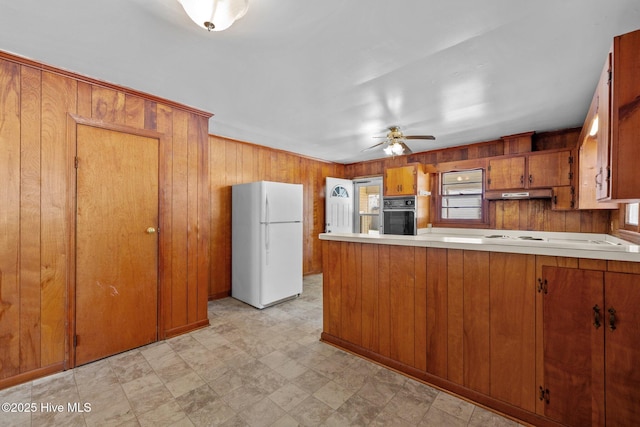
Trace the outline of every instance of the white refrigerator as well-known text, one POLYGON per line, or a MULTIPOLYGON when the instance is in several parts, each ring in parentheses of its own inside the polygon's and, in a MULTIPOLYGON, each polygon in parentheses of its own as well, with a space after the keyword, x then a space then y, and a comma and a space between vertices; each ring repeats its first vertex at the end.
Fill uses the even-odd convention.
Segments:
POLYGON ((232 297, 261 309, 298 295, 302 293, 303 233, 302 217, 303 213, 303 185, 265 181, 232 185, 232 297))

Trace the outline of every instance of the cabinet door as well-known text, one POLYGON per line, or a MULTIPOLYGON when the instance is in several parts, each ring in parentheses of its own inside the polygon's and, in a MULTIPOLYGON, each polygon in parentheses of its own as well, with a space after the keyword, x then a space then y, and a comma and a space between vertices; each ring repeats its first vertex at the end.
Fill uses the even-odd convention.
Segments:
POLYGON ((557 186, 567 186, 571 185, 571 155, 570 150, 550 153, 529 155, 528 160, 528 165, 529 169, 528 176, 528 184, 529 188, 547 188, 557 186))
POLYGON ((635 425, 640 419, 640 355, 640 275, 634 274, 614 273, 606 272, 605 277, 605 295, 606 311, 604 320, 606 353, 605 352, 606 392, 606 424, 613 426, 635 425), (612 320, 615 330, 609 327, 612 320), (616 311, 610 313, 610 308, 616 311))
POLYGON ((521 156, 515 157, 500 159, 490 159, 487 176, 487 189, 491 190, 510 189, 518 189, 525 188, 525 181, 524 177, 525 171, 525 158, 521 156))
POLYGON ((603 280, 603 272, 597 271, 544 266, 543 271, 544 291, 543 302, 543 355, 544 384, 539 385, 540 398, 546 401, 544 408, 545 416, 566 425, 573 426, 603 425, 604 407, 604 336, 605 318, 603 280), (596 309, 600 314, 599 322, 596 322, 596 309))
POLYGON ((416 166, 406 166, 403 167, 387 169, 385 172, 385 180, 384 184, 385 190, 385 195, 389 196, 416 195, 416 181, 417 171, 416 166))
POLYGON ((552 187, 552 198, 551 203, 552 210, 572 210, 575 204, 574 199, 574 188, 571 186, 563 186, 559 187, 552 187))
POLYGON ((610 51, 596 89, 598 129, 596 137, 597 141, 597 156, 595 181, 596 187, 596 196, 597 200, 605 200, 610 198, 610 153, 611 149, 610 116, 611 83, 610 79, 612 54, 610 51))
POLYGON ((490 354, 491 396, 532 412, 535 411, 535 285, 535 256, 492 252, 490 256, 490 354))
POLYGON ((635 31, 615 38, 612 57, 611 93, 610 104, 611 108, 610 119, 610 158, 608 164, 610 168, 610 197, 615 200, 640 199, 640 172, 638 168, 638 159, 640 155, 640 110, 639 106, 640 96, 640 54, 640 31, 635 31))

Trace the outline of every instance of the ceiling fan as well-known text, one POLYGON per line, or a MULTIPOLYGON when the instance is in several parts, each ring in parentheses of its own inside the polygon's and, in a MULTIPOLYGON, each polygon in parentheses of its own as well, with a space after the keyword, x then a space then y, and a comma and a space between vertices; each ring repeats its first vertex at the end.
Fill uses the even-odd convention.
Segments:
POLYGON ((385 138, 385 141, 376 144, 361 151, 367 151, 380 146, 384 146, 383 149, 386 155, 394 155, 409 154, 413 151, 406 145, 405 140, 412 139, 435 140, 435 137, 431 135, 409 135, 405 136, 401 131, 399 126, 391 126, 387 128, 389 131, 385 137, 373 137, 376 138, 385 138))

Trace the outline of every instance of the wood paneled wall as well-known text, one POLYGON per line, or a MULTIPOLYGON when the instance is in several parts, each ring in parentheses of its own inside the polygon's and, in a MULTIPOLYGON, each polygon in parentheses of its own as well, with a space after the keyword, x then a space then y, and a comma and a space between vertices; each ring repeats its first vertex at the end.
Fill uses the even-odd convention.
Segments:
POLYGON ((127 128, 151 130, 163 135, 166 141, 159 153, 161 181, 167 184, 160 190, 166 203, 160 206, 161 230, 159 248, 159 270, 164 324, 158 326, 161 339, 208 323, 207 302, 209 275, 209 148, 207 131, 210 114, 154 97, 0 52, 0 388, 68 367, 70 347, 70 332, 74 319, 69 316, 68 292, 73 283, 73 266, 75 210, 73 158, 75 154, 75 141, 71 141, 69 126, 75 123, 71 115, 87 120, 120 125, 127 128))
POLYGON ((209 136, 210 150, 211 226, 211 280, 209 290, 209 298, 220 298, 229 295, 231 288, 231 185, 262 180, 302 184, 304 189, 303 236, 303 274, 320 273, 322 269, 321 245, 318 235, 324 231, 324 223, 325 177, 344 177, 344 165, 317 160, 287 152, 211 135, 209 136))
MULTIPOLYGON (((551 201, 547 199, 532 200, 498 200, 489 202, 490 227, 494 229, 517 229, 535 231, 611 233, 610 221, 613 217, 617 218, 617 211, 596 210, 552 211, 551 201)), ((411 163, 431 164, 491 157, 505 154, 505 145, 503 139, 451 148, 417 153, 409 155, 351 164, 345 166, 345 178, 352 178, 377 175, 382 175, 386 168, 404 166, 411 163)), ((562 148, 576 149, 580 128, 546 132, 532 135, 532 145, 534 151, 562 148)))

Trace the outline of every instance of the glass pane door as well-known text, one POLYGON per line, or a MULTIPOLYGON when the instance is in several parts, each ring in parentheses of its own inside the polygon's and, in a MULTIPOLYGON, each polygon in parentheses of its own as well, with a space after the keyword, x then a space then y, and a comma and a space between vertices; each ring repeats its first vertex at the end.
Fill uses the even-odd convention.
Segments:
POLYGON ((364 180, 358 180, 354 181, 355 187, 354 186, 356 210, 355 229, 360 233, 371 234, 382 233, 382 177, 377 177, 364 180))

